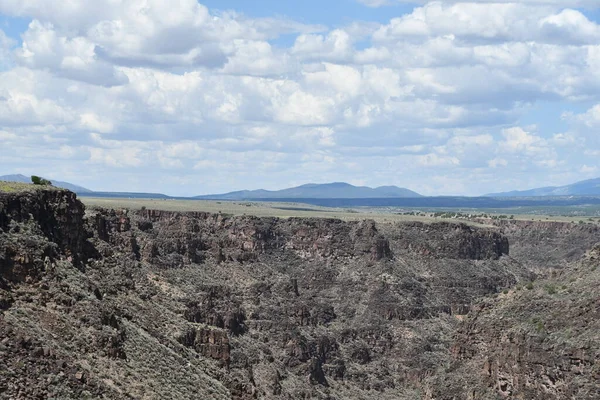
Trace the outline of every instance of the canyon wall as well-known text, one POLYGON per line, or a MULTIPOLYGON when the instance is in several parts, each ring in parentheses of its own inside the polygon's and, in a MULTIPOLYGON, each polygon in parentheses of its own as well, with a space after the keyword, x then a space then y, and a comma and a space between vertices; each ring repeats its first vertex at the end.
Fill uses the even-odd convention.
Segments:
MULTIPOLYGON (((545 360, 546 368, 535 367, 547 348, 531 338, 527 329, 504 334, 503 321, 526 318, 510 310, 526 308, 526 297, 545 290, 541 286, 512 293, 536 278, 536 270, 512 255, 511 236, 522 235, 517 227, 485 228, 453 223, 388 223, 323 219, 237 217, 196 212, 180 213, 155 210, 86 210, 71 192, 56 189, 0 195, 0 360, 7 368, 0 376, 0 398, 119 398, 194 399, 198 398, 447 399, 543 398, 548 393, 582 393, 594 377, 596 344, 582 350, 573 346, 545 360), (580 375, 552 375, 549 371, 572 356, 582 367, 580 375), (561 391, 535 383, 545 377, 570 389, 561 391)), ((522 236, 521 249, 534 242, 522 236)), ((591 318, 591 309, 583 308, 585 318, 591 318)))

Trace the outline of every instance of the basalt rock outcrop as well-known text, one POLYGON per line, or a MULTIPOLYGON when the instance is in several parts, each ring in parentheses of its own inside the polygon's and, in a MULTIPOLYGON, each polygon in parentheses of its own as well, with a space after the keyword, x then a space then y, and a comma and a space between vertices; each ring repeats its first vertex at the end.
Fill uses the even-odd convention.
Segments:
POLYGON ((231 218, 220 214, 198 213, 180 213, 152 210, 144 210, 135 212, 104 210, 96 214, 91 224, 98 238, 114 244, 120 244, 124 237, 110 234, 131 232, 128 237, 139 245, 143 260, 170 267, 201 263, 207 260, 221 262, 241 262, 258 260, 259 256, 279 252, 294 254, 300 259, 364 258, 375 262, 391 256, 388 242, 377 230, 373 221, 345 222, 338 220, 293 218, 285 220, 271 218, 243 217, 231 218))
POLYGON ((35 279, 48 265, 51 261, 59 257, 64 257, 69 259, 75 267, 82 267, 82 262, 90 253, 90 248, 86 246, 87 233, 83 225, 84 207, 76 198, 74 193, 58 190, 30 191, 24 194, 19 193, 1 194, 0 207, 0 232, 3 232, 4 243, 0 250, 0 270, 4 279, 11 281, 23 281, 27 279, 35 279))
POLYGON ((458 330, 457 341, 453 349, 456 365, 468 366, 478 372, 479 388, 473 388, 480 395, 487 389, 491 389, 503 398, 526 399, 600 399, 600 347, 598 343, 600 324, 600 298, 596 295, 599 282, 600 247, 595 247, 582 260, 546 279, 538 281, 528 287, 514 289, 494 301, 486 301, 477 306, 458 330))
POLYGON ((595 224, 538 220, 508 220, 502 219, 496 220, 484 219, 478 221, 487 224, 492 224, 498 227, 501 234, 505 236, 511 244, 511 256, 539 273, 550 272, 554 269, 563 269, 567 263, 571 263, 580 260, 594 245, 600 241, 600 226, 595 224))
POLYGON ((186 332, 178 337, 178 341, 185 346, 190 347, 203 356, 222 361, 224 366, 228 366, 230 359, 230 350, 229 339, 227 333, 219 330, 203 328, 197 329, 191 328, 186 332))
MULTIPOLYGON (((589 391, 594 378, 597 346, 587 341, 570 345, 554 340, 555 356, 543 358, 548 345, 529 330, 507 330, 502 320, 516 326, 539 309, 525 306, 532 299, 518 296, 519 304, 507 303, 517 288, 536 278, 534 270, 512 256, 512 244, 505 228, 483 228, 453 223, 410 223, 378 224, 374 222, 321 219, 236 217, 198 212, 179 213, 156 210, 86 210, 69 191, 43 190, 0 196, 0 365, 0 398, 13 398, 284 399, 312 398, 329 399, 491 399, 514 396, 535 399, 589 391), (564 390, 549 388, 545 377, 564 390)), ((558 325, 581 312, 581 326, 593 317, 593 303, 574 303, 558 325)), ((560 298, 542 305, 540 310, 560 310, 560 298)), ((532 291, 521 290, 519 296, 543 292, 536 286, 532 291)), ((542 319, 544 329, 551 329, 551 319, 542 319)), ((577 291, 578 277, 570 288, 577 291)), ((588 328, 587 339, 596 337, 588 328)))
POLYGON ((412 253, 424 257, 439 259, 485 260, 490 259, 496 260, 509 253, 509 239, 498 231, 475 228, 466 224, 441 222, 443 223, 429 224, 413 222, 402 224, 402 230, 394 229, 390 230, 388 237, 394 244, 394 250, 401 254, 408 254, 412 253))

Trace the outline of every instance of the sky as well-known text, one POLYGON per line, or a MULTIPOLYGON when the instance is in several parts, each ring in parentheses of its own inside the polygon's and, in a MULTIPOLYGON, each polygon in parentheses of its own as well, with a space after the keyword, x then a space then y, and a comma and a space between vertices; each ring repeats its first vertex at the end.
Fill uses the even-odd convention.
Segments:
POLYGON ((366 186, 397 185, 428 195, 472 195, 569 183, 600 176, 600 3, 596 0, 444 1, 376 0, 209 0, 1 0, 0 5, 0 174, 34 174, 74 183, 93 190, 158 192, 187 196, 247 189, 280 189, 307 183, 346 182, 366 186))

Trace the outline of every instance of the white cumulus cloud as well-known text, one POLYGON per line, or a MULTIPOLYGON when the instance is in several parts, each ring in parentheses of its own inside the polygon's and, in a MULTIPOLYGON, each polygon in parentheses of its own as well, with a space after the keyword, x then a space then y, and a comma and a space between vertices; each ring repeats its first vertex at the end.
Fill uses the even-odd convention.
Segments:
POLYGON ((5 0, 0 3, 0 13, 31 21, 16 41, 0 31, 0 167, 7 172, 30 172, 38 168, 51 168, 49 175, 107 190, 162 190, 177 194, 195 194, 247 187, 280 187, 317 180, 365 182, 372 185, 399 184, 428 194, 461 191, 471 194, 498 191, 495 184, 511 185, 495 175, 523 179, 525 172, 545 177, 593 174, 600 121, 600 47, 600 27, 583 7, 593 7, 596 2, 582 0, 470 1, 434 1, 360 0, 371 7, 414 4, 410 12, 390 12, 390 19, 384 23, 348 21, 327 27, 270 15, 249 18, 243 11, 212 11, 196 0, 69 0, 5 0), (74 168, 75 161, 88 169, 74 168), (561 109, 580 109, 563 114, 561 109))

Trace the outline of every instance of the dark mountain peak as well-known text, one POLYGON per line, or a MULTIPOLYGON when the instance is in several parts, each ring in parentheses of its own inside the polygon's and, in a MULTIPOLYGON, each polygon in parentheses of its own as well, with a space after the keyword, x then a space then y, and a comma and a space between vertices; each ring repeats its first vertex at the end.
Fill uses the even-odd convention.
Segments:
POLYGON ((0 180, 11 182, 31 183, 31 178, 21 174, 14 174, 10 175, 0 176, 0 180))
POLYGON ((332 182, 334 183, 329 183, 323 184, 320 186, 338 187, 358 187, 351 184, 344 182, 332 182))
POLYGON ((389 186, 381 186, 374 188, 377 189, 385 190, 394 189, 402 189, 397 186, 391 185, 387 185, 389 186))
POLYGON ((368 198, 393 198, 422 197, 421 195, 408 189, 391 186, 385 186, 376 188, 372 188, 364 186, 357 186, 344 182, 333 182, 320 184, 312 183, 302 185, 295 187, 275 191, 259 190, 250 190, 238 191, 221 194, 199 196, 196 198, 206 199, 242 200, 279 199, 316 199, 336 198, 345 199, 368 198))
POLYGON ((333 182, 331 183, 310 183, 291 188, 289 189, 310 188, 323 188, 327 187, 331 188, 340 187, 357 187, 355 186, 345 182, 333 182))

